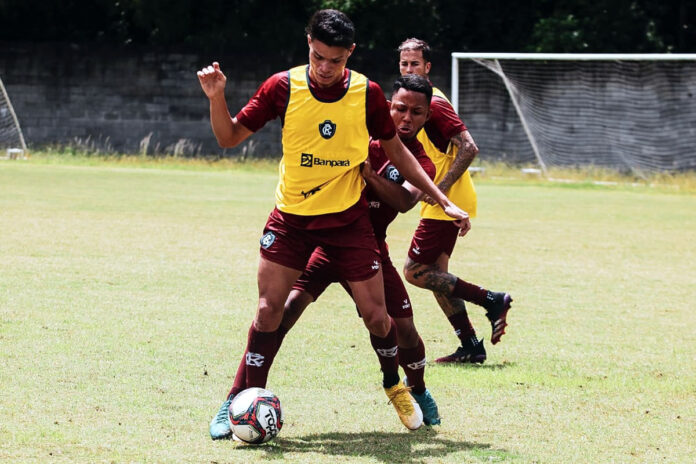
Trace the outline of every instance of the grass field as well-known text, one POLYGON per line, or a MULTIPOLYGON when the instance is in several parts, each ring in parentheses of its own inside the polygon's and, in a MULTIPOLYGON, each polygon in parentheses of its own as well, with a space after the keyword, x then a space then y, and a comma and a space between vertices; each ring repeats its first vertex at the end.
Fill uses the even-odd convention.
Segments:
MULTIPOLYGON (((208 439, 208 424, 230 386, 256 304, 255 274, 260 233, 272 204, 276 173, 268 166, 131 165, 105 161, 59 162, 34 159, 0 162, 0 462, 234 463, 271 461, 295 463, 693 463, 696 450, 696 195, 642 186, 604 186, 580 182, 557 183, 519 179, 484 179, 477 182, 481 210, 468 237, 461 239, 452 261, 452 270, 468 280, 513 294, 508 333, 495 348, 487 342, 488 360, 483 366, 427 366, 426 379, 440 406, 443 426, 407 433, 380 388, 378 365, 352 304, 337 286, 310 308, 283 345, 271 372, 269 387, 282 399, 287 420, 279 437, 267 446, 247 447, 208 439)), ((457 340, 428 293, 409 287, 429 359, 454 350, 457 340)), ((414 211, 394 223, 389 241, 395 263, 400 267, 418 215, 414 211)), ((490 328, 480 308, 469 306, 479 336, 490 337, 490 328)))

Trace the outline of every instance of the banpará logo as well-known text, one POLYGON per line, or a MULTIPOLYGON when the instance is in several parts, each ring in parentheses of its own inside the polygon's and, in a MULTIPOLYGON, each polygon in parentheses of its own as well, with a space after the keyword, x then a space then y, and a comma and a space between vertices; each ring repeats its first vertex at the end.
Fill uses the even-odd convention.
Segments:
POLYGON ((267 249, 273 244, 276 238, 275 234, 270 231, 265 234, 264 234, 260 240, 260 244, 262 248, 267 249))
POLYGON ((307 167, 312 167, 313 165, 313 154, 303 153, 301 155, 301 162, 300 166, 307 167))
POLYGON ((306 153, 301 153, 301 159, 300 166, 305 167, 321 166, 336 167, 350 167, 350 160, 331 160, 325 159, 306 153))
POLYGON ((336 131, 336 124, 329 120, 325 120, 325 121, 319 124, 319 132, 321 136, 325 139, 332 138, 336 131))

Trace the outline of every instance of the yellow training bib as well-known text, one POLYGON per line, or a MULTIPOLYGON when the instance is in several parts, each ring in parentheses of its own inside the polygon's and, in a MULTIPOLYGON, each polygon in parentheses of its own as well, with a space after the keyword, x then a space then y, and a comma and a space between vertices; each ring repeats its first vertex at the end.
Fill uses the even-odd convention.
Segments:
MULTIPOLYGON (((428 137, 425 129, 421 129, 416 137, 422 144, 426 153, 430 158, 436 168, 436 174, 433 183, 438 184, 443 178, 453 164, 457 151, 457 147, 451 143, 448 145, 446 153, 441 152, 428 137)), ((459 207, 468 213, 470 217, 475 217, 477 210, 477 201, 476 192, 468 169, 462 175, 451 187, 446 193, 447 197, 459 207)), ((445 214, 442 208, 438 205, 432 205, 422 202, 421 213, 421 218, 444 220, 454 220, 445 214)), ((442 98, 449 102, 445 95, 438 89, 433 86, 433 96, 437 96, 442 98)))
POLYGON ((297 215, 310 216, 344 211, 358 201, 364 184, 359 165, 367 158, 369 143, 366 115, 368 78, 356 72, 350 71, 348 87, 344 95, 339 100, 332 102, 319 101, 312 93, 309 86, 308 66, 299 66, 289 70, 290 93, 282 133, 283 156, 279 165, 279 181, 276 191, 276 205, 281 211, 297 215))

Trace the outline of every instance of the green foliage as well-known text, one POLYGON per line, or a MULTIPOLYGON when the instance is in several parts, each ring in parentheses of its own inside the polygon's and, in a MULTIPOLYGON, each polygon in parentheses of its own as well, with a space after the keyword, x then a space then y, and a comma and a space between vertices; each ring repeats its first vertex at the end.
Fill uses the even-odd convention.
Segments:
POLYGON ((652 16, 642 2, 631 0, 607 0, 593 3, 581 3, 570 1, 558 2, 550 16, 539 19, 534 26, 532 51, 545 52, 621 52, 665 52, 673 50, 674 46, 667 46, 656 26, 656 21, 662 20, 666 11, 652 10, 652 16))
POLYGON ((417 36, 428 40, 434 48, 444 51, 507 51, 574 52, 691 52, 696 50, 696 6, 690 1, 655 2, 648 0, 601 0, 589 3, 581 0, 521 0, 512 7, 508 0, 491 0, 484 2, 472 0, 383 0, 105 0, 69 0, 58 2, 35 0, 0 0, 0 40, 66 41, 175 46, 187 45, 202 50, 223 50, 254 53, 281 53, 290 60, 304 54, 302 37, 305 24, 312 13, 321 8, 335 8, 346 12, 356 24, 359 47, 370 50, 392 50, 406 37, 417 36))

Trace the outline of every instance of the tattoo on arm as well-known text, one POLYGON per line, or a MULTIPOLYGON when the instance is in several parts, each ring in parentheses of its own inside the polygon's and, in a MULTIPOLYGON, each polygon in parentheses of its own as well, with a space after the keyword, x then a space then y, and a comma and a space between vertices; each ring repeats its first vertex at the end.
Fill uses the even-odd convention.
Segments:
POLYGON ((464 131, 451 138, 451 143, 457 147, 457 153, 454 161, 449 170, 438 185, 441 191, 446 192, 461 176, 468 168, 478 153, 478 148, 468 131, 464 131))

